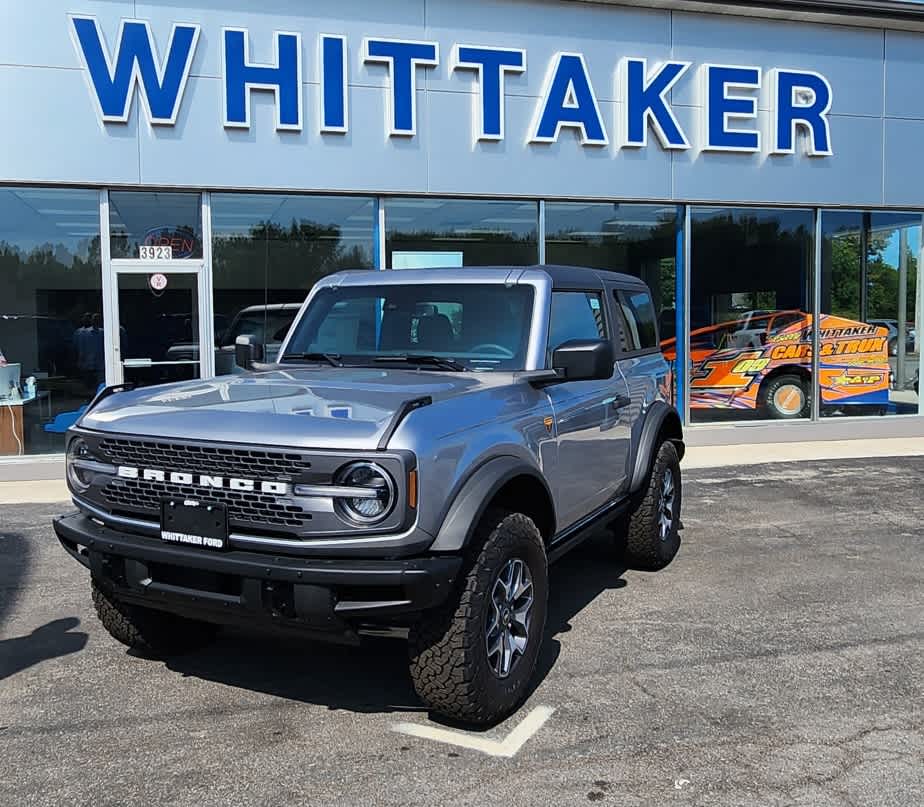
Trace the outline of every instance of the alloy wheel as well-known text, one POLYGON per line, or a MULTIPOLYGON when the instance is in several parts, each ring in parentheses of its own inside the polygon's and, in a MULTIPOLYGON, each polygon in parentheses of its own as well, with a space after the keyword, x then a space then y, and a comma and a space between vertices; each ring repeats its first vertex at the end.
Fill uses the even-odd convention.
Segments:
POLYGON ((521 559, 511 558, 504 566, 492 587, 485 635, 488 661, 497 678, 506 678, 525 651, 528 643, 531 613, 534 600, 532 579, 527 564, 521 559))
POLYGON ((666 541, 670 537, 672 528, 674 515, 675 485, 671 468, 665 468, 662 476, 658 510, 659 533, 661 541, 666 541))

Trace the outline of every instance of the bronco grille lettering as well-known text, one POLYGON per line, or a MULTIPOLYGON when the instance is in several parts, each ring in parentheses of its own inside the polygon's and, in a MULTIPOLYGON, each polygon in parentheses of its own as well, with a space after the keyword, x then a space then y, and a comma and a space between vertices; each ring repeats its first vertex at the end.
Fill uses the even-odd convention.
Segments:
POLYGON ((196 475, 186 472, 170 472, 169 475, 160 469, 141 469, 129 466, 117 466, 117 476, 128 479, 142 479, 148 481, 167 482, 174 484, 216 489, 226 489, 244 492, 257 492, 275 495, 287 495, 290 490, 289 484, 284 482, 262 481, 238 478, 209 475, 196 475))

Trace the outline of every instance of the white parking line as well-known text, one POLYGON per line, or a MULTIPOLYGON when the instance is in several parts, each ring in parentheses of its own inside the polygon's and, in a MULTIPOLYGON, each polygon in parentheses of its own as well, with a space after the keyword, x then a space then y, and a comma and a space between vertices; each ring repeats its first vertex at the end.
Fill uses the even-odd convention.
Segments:
POLYGON ((478 751, 494 757, 510 758, 516 755, 529 739, 537 733, 554 712, 554 708, 545 706, 537 706, 512 731, 505 739, 501 741, 484 738, 472 733, 444 729, 433 726, 408 723, 400 723, 393 726, 394 731, 408 735, 478 751))

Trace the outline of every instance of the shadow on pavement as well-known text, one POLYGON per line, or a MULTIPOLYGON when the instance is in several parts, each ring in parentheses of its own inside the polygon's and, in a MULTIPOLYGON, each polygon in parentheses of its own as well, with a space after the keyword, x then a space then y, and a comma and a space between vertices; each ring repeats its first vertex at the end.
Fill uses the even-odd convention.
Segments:
POLYGON ((25 580, 31 561, 31 549, 28 541, 19 533, 0 531, 0 628, 4 624, 11 614, 14 605, 24 588, 25 580))
POLYGON ((0 640, 0 681, 43 661, 77 652, 83 649, 87 642, 88 634, 81 632, 70 632, 81 623, 75 616, 52 621, 23 636, 0 640))
MULTIPOLYGON (((330 709, 366 713, 424 711, 408 677, 406 644, 400 640, 366 638, 359 648, 312 642, 297 637, 256 636, 228 628, 215 644, 199 652, 167 659, 168 668, 181 674, 298 701, 326 706, 330 709)), ((570 621, 603 591, 624 586, 623 568, 612 549, 592 540, 552 567, 549 609, 543 650, 540 656, 531 691, 538 687, 552 669, 562 649, 557 636, 571 629, 570 621)))

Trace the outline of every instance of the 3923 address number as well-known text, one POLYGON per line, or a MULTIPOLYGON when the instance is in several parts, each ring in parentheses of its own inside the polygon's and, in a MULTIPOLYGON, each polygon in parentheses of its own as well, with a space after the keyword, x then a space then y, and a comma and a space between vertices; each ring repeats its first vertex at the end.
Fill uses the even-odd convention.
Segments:
POLYGON ((144 260, 173 260, 172 247, 168 245, 159 245, 155 246, 145 245, 139 245, 139 259, 144 260))

